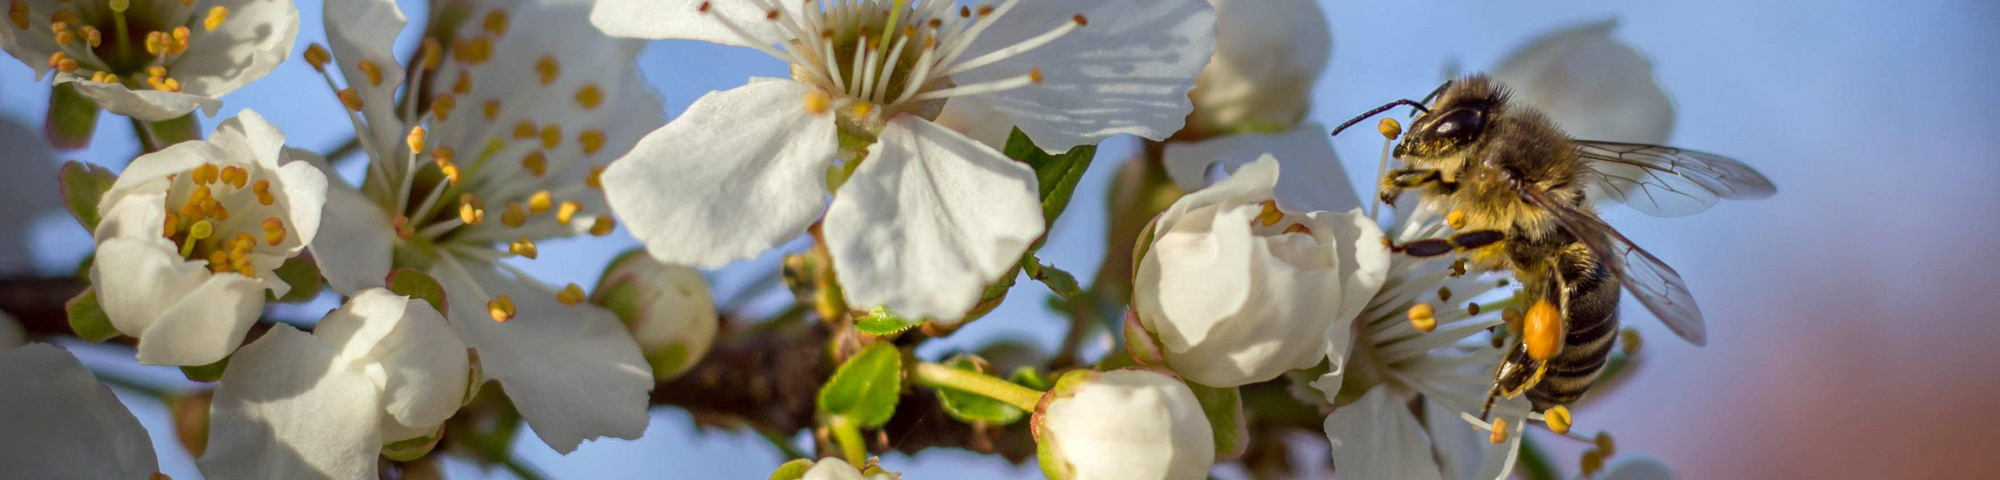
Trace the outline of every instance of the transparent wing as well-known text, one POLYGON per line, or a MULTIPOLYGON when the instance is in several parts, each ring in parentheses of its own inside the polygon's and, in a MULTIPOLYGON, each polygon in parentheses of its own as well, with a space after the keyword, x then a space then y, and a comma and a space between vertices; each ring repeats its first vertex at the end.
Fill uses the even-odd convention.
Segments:
POLYGON ((1551 212, 1556 224, 1584 243, 1621 281, 1621 285, 1672 331, 1682 338, 1697 346, 1705 345, 1706 335, 1702 316, 1694 299, 1677 272, 1656 257, 1640 248, 1596 216, 1559 201, 1536 188, 1522 188, 1523 196, 1532 203, 1551 212))
POLYGON ((1666 217, 1689 215, 1705 210, 1722 199, 1752 199, 1768 197, 1776 191, 1769 179, 1747 165, 1720 155, 1656 145, 1580 140, 1575 142, 1578 153, 1588 167, 1583 174, 1587 199, 1620 202, 1649 215, 1666 217))

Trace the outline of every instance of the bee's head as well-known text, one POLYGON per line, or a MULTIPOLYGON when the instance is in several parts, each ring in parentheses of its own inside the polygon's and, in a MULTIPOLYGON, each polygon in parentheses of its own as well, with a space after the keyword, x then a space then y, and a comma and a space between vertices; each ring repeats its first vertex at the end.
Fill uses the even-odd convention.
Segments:
POLYGON ((1453 155, 1481 140, 1501 104, 1505 102, 1507 94, 1504 89, 1483 74, 1476 74, 1446 84, 1428 112, 1416 118, 1408 132, 1392 153, 1398 158, 1429 159, 1453 155))

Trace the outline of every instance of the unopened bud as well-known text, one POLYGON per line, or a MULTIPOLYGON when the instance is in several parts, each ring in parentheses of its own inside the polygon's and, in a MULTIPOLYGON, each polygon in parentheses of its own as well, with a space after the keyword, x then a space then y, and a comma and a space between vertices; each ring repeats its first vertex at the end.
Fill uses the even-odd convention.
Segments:
POLYGON ((719 317, 706 279, 695 269, 686 266, 662 264, 640 250, 631 250, 617 257, 607 268, 589 299, 591 303, 607 309, 619 317, 631 332, 653 369, 655 378, 662 381, 672 379, 685 372, 705 356, 715 339, 719 326, 719 317))

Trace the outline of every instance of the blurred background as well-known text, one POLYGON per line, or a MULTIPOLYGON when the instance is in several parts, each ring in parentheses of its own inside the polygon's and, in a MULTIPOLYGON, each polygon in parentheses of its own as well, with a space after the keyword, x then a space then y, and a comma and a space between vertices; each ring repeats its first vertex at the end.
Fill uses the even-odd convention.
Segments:
MULTIPOLYGON (((1697 216, 1662 219, 1612 207, 1607 220, 1681 272, 1707 313, 1711 341, 1705 349, 1686 346, 1629 303, 1626 319, 1649 336, 1647 364, 1629 384, 1575 412, 1580 429, 1614 431, 1621 452, 1646 452, 1665 460, 1684 478, 1990 478, 2000 467, 2000 412, 1985 403, 2000 398, 2000 278, 1984 255, 2000 245, 2000 87, 2000 3, 1973 0, 1780 2, 1727 0, 1666 1, 1372 2, 1323 1, 1335 41, 1333 58, 1316 91, 1312 118, 1330 126, 1392 98, 1418 98, 1437 85, 1449 63, 1470 71, 1493 67, 1508 51, 1554 29, 1616 17, 1616 36, 1648 56, 1679 111, 1672 144, 1731 155, 1762 170, 1780 186, 1771 200, 1724 204, 1697 216)), ((88 249, 87 235, 56 207, 54 160, 79 159, 119 168, 139 150, 125 120, 106 115, 90 150, 57 153, 56 159, 23 158, 26 142, 37 142, 49 88, 11 59, 0 64, 0 148, 7 153, 0 217, 14 230, 0 232, 0 268, 55 274, 71 270, 88 249)), ((515 453, 554 478, 764 478, 783 458, 755 434, 695 430, 686 412, 658 408, 642 440, 599 440, 563 457, 528 435, 518 437, 515 453)), ((338 104, 306 64, 294 61, 226 98, 220 119, 252 107, 286 131, 293 146, 328 151, 352 135, 338 104)), ((752 50, 686 42, 654 42, 640 60, 672 116, 705 92, 736 87, 748 76, 783 76, 784 65, 752 50)), ((1116 164, 1134 152, 1130 138, 1107 141, 1074 203, 1049 236, 1043 259, 1087 277, 1104 253, 1104 191, 1116 164)), ((1043 308, 1043 286, 1024 281, 1002 309, 920 354, 936 355, 1002 338, 1022 339, 1052 351, 1067 321, 1043 308)), ((889 455, 883 463, 910 478, 1040 478, 1036 468, 961 451, 932 451, 916 457, 889 455)), ((542 244, 551 261, 524 265, 551 283, 592 284, 611 253, 637 245, 627 236, 542 244)), ((152 434, 166 473, 177 479, 201 478, 177 442, 161 401, 119 391, 152 434)), ((1351 178, 1370 179, 1381 144, 1371 133, 1337 140, 1351 178)), ((94 369, 177 382, 179 371, 140 369, 132 360, 73 346, 94 369)), ((726 298, 780 258, 773 254, 724 269, 712 276, 718 296, 726 298)), ((302 22, 293 59, 310 43, 325 41, 318 0, 299 0, 302 22)), ((1580 445, 1543 436, 1558 465, 1573 473, 1580 445)), ((468 464, 449 464, 452 478, 509 478, 468 464)), ((424 0, 403 1, 414 25, 423 21, 424 0)), ((324 300, 298 309, 315 315, 332 305, 324 300)), ((414 49, 415 33, 405 32, 403 50, 414 49)), ((780 293, 756 305, 783 303, 780 293)))

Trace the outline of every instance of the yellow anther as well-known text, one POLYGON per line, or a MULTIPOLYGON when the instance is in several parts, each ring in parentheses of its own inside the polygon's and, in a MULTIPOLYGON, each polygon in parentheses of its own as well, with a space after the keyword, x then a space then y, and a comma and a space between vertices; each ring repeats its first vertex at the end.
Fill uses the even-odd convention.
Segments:
POLYGON ((1503 443, 1508 439, 1508 435, 1506 427, 1508 422, 1505 418, 1496 418, 1492 423, 1491 434, 1489 438, 1490 443, 1495 444, 1499 444, 1503 443))
POLYGON ((602 149, 606 142, 606 135, 602 130, 596 129, 587 129, 579 134, 577 140, 585 155, 593 155, 602 149))
POLYGON ((59 34, 68 31, 68 22, 58 19, 52 19, 52 21, 49 28, 53 34, 59 34))
POLYGON ((1555 305, 1547 300, 1538 300, 1528 311, 1524 320, 1523 333, 1523 343, 1530 358, 1535 360, 1544 361, 1554 358, 1561 351, 1564 326, 1559 311, 1555 305))
POLYGON ((1515 307, 1506 307, 1501 313, 1501 317, 1508 330, 1511 334, 1520 334, 1523 328, 1522 321, 1523 314, 1521 310, 1515 307))
POLYGON ((413 228, 410 224, 410 220, 406 216, 398 215, 392 221, 392 227, 398 237, 404 240, 408 240, 414 238, 415 232, 413 228))
POLYGON ((605 167, 601 166, 592 166, 589 170, 584 180, 586 186, 593 189, 602 189, 601 179, 605 167))
POLYGON ((25 30, 30 28, 30 10, 28 5, 24 2, 20 0, 11 0, 8 11, 8 20, 17 30, 25 30))
POLYGON ((510 202, 503 213, 501 219, 504 226, 511 227, 518 227, 525 223, 527 216, 526 212, 519 203, 510 202))
POLYGON ((1260 224, 1267 227, 1274 225, 1281 221, 1284 215, 1278 208, 1274 200, 1267 200, 1261 203, 1262 210, 1254 219, 1260 224))
POLYGON ((181 256, 186 257, 192 254, 194 247, 199 241, 210 237, 214 232, 212 223, 206 220, 201 220, 190 226, 187 238, 183 241, 180 252, 181 256))
POLYGON ((523 157, 522 164, 523 168, 536 177, 543 177, 546 173, 547 160, 545 152, 540 151, 533 151, 523 157))
POLYGON ((485 119, 490 122, 496 121, 502 105, 499 99, 489 99, 483 103, 482 108, 485 119))
POLYGON ((461 179, 460 170, 456 164, 447 159, 439 158, 443 161, 438 162, 440 172, 446 176, 447 180, 450 185, 457 185, 461 179))
POLYGON ((1406 317, 1414 328, 1419 331, 1427 333, 1433 331, 1437 326, 1434 307, 1426 303, 1417 303, 1410 308, 1406 313, 1406 317))
POLYGON ((559 223, 568 224, 580 210, 582 206, 581 203, 575 200, 565 200, 558 205, 556 217, 559 223))
POLYGON ((580 286, 574 283, 570 283, 556 293, 558 301, 564 305, 576 305, 582 303, 585 298, 584 293, 580 286))
POLYGON ((69 59, 68 53, 63 52, 56 52, 51 54, 46 64, 51 68, 55 68, 63 60, 69 59))
POLYGON ((874 110, 874 104, 867 102, 859 102, 850 109, 855 117, 866 117, 874 110))
POLYGON ((330 53, 323 45, 316 43, 312 43, 304 53, 304 58, 316 71, 325 72, 325 66, 331 59, 330 53))
POLYGON ((173 54, 179 54, 185 52, 189 46, 192 32, 188 27, 183 26, 172 29, 172 41, 170 51, 173 54))
POLYGON ((230 12, 228 8, 221 6, 215 6, 208 11, 203 23, 206 31, 215 31, 228 17, 230 12))
POLYGON ((413 154, 422 152, 426 134, 426 130, 421 126, 416 126, 411 128, 406 137, 406 143, 410 150, 413 154))
POLYGON ((537 258, 537 248, 534 242, 524 236, 509 244, 509 252, 532 260, 537 258))
POLYGON ((178 232, 179 224, 179 216, 172 213, 166 213, 163 223, 163 237, 171 238, 178 232))
POLYGON ((1038 85, 1042 83, 1043 77, 1038 67, 1030 70, 1028 75, 1032 84, 1038 85))
POLYGON ((360 112, 364 106, 364 103, 356 91, 352 88, 339 90, 338 97, 342 104, 351 111, 360 112))
POLYGON ((182 88, 181 84, 176 79, 169 78, 162 80, 160 90, 172 92, 180 92, 182 88))
POLYGON ((525 139, 534 138, 539 135, 539 130, 535 124, 530 121, 524 120, 516 123, 512 131, 512 136, 516 139, 525 139))
POLYGON ((440 42, 434 38, 430 37, 425 37, 422 42, 420 51, 422 60, 421 65, 423 69, 428 70, 436 69, 440 65, 442 57, 442 46, 440 42))
POLYGON ((596 217, 589 231, 591 235, 602 237, 610 234, 616 229, 616 222, 612 217, 605 215, 596 217))
POLYGON ((1633 356, 1638 355, 1643 346, 1643 340, 1638 330, 1628 327, 1621 330, 1620 335, 1620 340, 1622 348, 1625 354, 1629 356, 1633 356))
POLYGON ((469 71, 460 71, 454 81, 452 88, 453 93, 461 95, 467 95, 472 91, 473 83, 469 71))
POLYGON ((482 24, 484 30, 496 36, 504 36, 507 32, 510 23, 508 14, 502 10, 492 10, 486 15, 482 24))
POLYGON ((1281 233, 1287 234, 1296 233, 1304 233, 1310 235, 1312 230, 1301 223, 1295 223, 1285 228, 1281 233))
POLYGON ((808 92, 804 98, 804 104, 808 111, 814 114, 823 114, 827 112, 831 109, 831 103, 832 99, 828 93, 822 90, 815 89, 808 92))
POLYGON ((1446 214, 1446 222, 1449 227, 1455 230, 1464 228, 1467 224, 1467 217, 1462 209, 1455 209, 1446 214))
POLYGON ((504 294, 496 297, 487 303, 490 316, 497 322, 505 322, 514 318, 516 313, 514 304, 510 297, 504 294))
POLYGON ((438 95, 433 101, 432 106, 432 111, 440 121, 447 121, 456 105, 456 97, 450 94, 438 95))
POLYGON ((1593 439, 1593 443, 1597 451, 1608 457, 1616 455, 1616 447, 1615 442, 1609 432, 1600 431, 1593 439))
POLYGON ((265 232, 265 239, 267 244, 271 246, 276 246, 282 243, 288 234, 276 217, 266 218, 262 226, 265 232))
POLYGON ((99 47, 102 43, 102 32, 94 26, 86 25, 78 28, 78 33, 84 40, 89 47, 94 48, 99 47))
POLYGON ((247 277, 256 278, 256 271, 255 266, 250 256, 232 257, 232 265, 237 273, 247 277))
MULTIPOLYGON (((61 62, 56 66, 57 70, 64 73, 75 73, 80 67, 79 62, 72 58, 61 60, 61 62)), ((176 87, 174 90, 178 90, 176 87)))
POLYGON ((145 40, 145 49, 148 54, 153 55, 161 55, 166 49, 166 38, 164 33, 160 32, 149 32, 145 40))
POLYGON ((556 58, 552 56, 545 55, 538 60, 535 66, 535 70, 542 85, 550 85, 557 79, 560 73, 560 65, 556 58))
POLYGON ((485 36, 477 36, 479 37, 454 39, 454 57, 463 62, 471 64, 478 64, 483 63, 491 57, 492 51, 492 39, 485 36))
POLYGON ((1582 476, 1586 478, 1592 477, 1603 469, 1606 455, 1596 450, 1587 450, 1582 455, 1580 461, 1580 468, 1582 476))
POLYGON ((358 61, 356 66, 361 72, 365 74, 370 85, 377 86, 381 86, 383 79, 383 75, 380 65, 373 61, 368 59, 358 61))
POLYGON ((1565 406, 1557 405, 1544 412, 1544 417, 1545 423, 1550 430, 1558 434, 1565 434, 1569 432, 1573 419, 1571 413, 1565 406))
POLYGON ((562 139, 562 132, 560 126, 553 124, 542 126, 539 135, 543 148, 552 150, 559 146, 562 139))
POLYGON ((104 71, 93 72, 92 81, 100 83, 117 83, 116 76, 104 71))
POLYGON ((210 270, 214 273, 226 273, 232 271, 227 253, 219 250, 211 252, 207 259, 210 270))
MULTIPOLYGON (((574 97, 576 103, 586 110, 593 110, 599 107, 604 101, 605 97, 604 93, 600 87, 594 84, 587 84, 577 90, 574 97)), ((823 113, 823 111, 816 111, 813 113, 823 113)))
POLYGON ((459 213, 461 221, 467 224, 476 225, 483 222, 484 214, 483 205, 471 194, 461 194, 459 213))
POLYGON ((1398 121, 1391 117, 1384 117, 1378 124, 1378 130, 1387 140, 1393 140, 1402 134, 1402 127, 1398 121))
POLYGON ((246 255, 254 249, 256 241, 254 237, 248 232, 237 232, 235 236, 230 240, 229 246, 232 257, 242 255, 246 255))
POLYGON ((244 188, 248 183, 249 172, 246 168, 240 167, 232 166, 225 168, 221 171, 223 181, 238 189, 244 188))
POLYGON ((1453 292, 1447 287, 1441 286, 1436 293, 1440 300, 1447 302, 1452 298, 1453 292))
MULTIPOLYGON (((204 164, 193 169, 191 178, 196 185, 208 185, 214 183, 219 177, 220 167, 212 163, 210 164, 204 164)), ((207 195, 206 189, 197 189, 195 195, 207 195)))
POLYGON ((553 207, 552 193, 544 189, 531 194, 527 202, 528 210, 533 215, 539 215, 545 213, 553 207))

